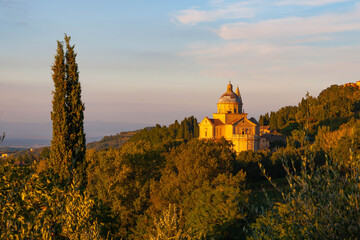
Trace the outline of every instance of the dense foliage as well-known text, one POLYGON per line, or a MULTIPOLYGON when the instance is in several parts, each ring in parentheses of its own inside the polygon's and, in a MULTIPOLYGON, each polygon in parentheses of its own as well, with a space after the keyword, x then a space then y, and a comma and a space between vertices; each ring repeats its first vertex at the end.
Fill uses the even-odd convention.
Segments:
POLYGON ((187 141, 193 138, 197 138, 199 135, 199 129, 197 120, 194 116, 183 119, 179 125, 177 120, 172 124, 167 127, 158 125, 154 128, 146 128, 142 130, 133 136, 129 141, 135 141, 144 140, 150 142, 152 146, 157 146, 172 142, 175 140, 180 141, 187 141))
POLYGON ((172 150, 167 157, 167 165, 164 167, 161 179, 153 185, 151 200, 153 213, 159 212, 170 204, 175 203, 181 209, 185 219, 185 228, 193 238, 238 239, 242 234, 242 225, 247 212, 243 210, 246 205, 249 193, 244 187, 245 173, 241 171, 234 173, 235 154, 231 149, 231 145, 225 141, 220 142, 192 140, 188 143, 180 146, 172 150))
POLYGON ((322 91, 317 98, 307 95, 307 97, 302 99, 298 106, 290 106, 284 107, 277 111, 265 114, 260 116, 259 123, 263 125, 270 125, 271 129, 279 131, 289 137, 293 131, 308 128, 308 134, 313 137, 320 126, 328 126, 331 131, 338 129, 342 124, 346 123, 353 118, 359 118, 360 108, 360 92, 358 86, 344 86, 332 85, 332 86, 322 91))
POLYGON ((1 166, 0 193, 0 228, 1 230, 0 237, 2 239, 100 239, 100 227, 92 215, 92 210, 94 202, 87 193, 81 193, 78 189, 78 185, 74 182, 66 186, 60 185, 59 176, 52 171, 42 171, 38 173, 35 172, 36 165, 19 166, 11 162, 8 162, 1 166))
POLYGON ((350 158, 352 165, 344 168, 344 165, 330 159, 321 167, 316 168, 314 159, 302 158, 302 165, 300 173, 288 166, 286 168, 288 185, 290 189, 287 191, 281 191, 283 195, 283 202, 276 203, 273 208, 258 218, 252 226, 253 229, 252 236, 247 239, 347 239, 357 239, 360 235, 360 216, 359 212, 360 188, 360 170, 359 159, 354 159, 350 158))
POLYGON ((113 219, 108 229, 115 237, 136 238, 147 239, 153 232, 155 219, 159 219, 162 212, 166 210, 170 204, 176 204, 181 211, 184 220, 181 224, 182 231, 188 232, 189 236, 229 236, 240 230, 236 226, 241 225, 246 213, 240 210, 240 205, 245 205, 249 193, 244 186, 245 174, 241 171, 233 175, 235 156, 228 142, 199 141, 195 139, 174 148, 169 152, 163 152, 153 149, 149 143, 142 141, 126 143, 122 149, 96 152, 89 150, 87 158, 89 162, 88 173, 88 188, 91 194, 110 211, 109 215, 100 214, 101 219, 113 219))

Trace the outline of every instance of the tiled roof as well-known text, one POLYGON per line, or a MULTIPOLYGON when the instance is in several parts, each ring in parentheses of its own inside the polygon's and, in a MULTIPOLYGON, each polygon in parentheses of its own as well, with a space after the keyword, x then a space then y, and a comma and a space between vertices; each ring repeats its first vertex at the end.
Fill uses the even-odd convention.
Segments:
POLYGON ((233 121, 228 123, 228 124, 233 125, 238 122, 244 120, 245 118, 244 117, 242 118, 233 120, 233 121))
POLYGON ((224 124, 221 120, 217 119, 208 119, 215 125, 224 125, 224 124))
POLYGON ((250 121, 257 125, 258 125, 258 123, 256 119, 252 117, 248 120, 250 121))

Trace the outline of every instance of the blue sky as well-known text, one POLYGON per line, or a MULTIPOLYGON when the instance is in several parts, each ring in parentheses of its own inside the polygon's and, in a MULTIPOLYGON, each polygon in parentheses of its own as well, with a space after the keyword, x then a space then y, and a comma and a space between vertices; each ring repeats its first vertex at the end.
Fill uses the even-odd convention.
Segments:
POLYGON ((234 85, 238 85, 243 98, 245 111, 255 117, 286 105, 295 105, 309 91, 311 95, 316 95, 323 89, 333 84, 360 81, 360 1, 334 0, 280 0, 228 1, 224 0, 182 1, 169 0, 157 1, 134 0, 130 1, 20 0, 0 0, 0 121, 27 122, 50 122, 50 116, 53 85, 51 77, 51 67, 56 49, 56 40, 63 40, 64 32, 71 36, 77 52, 83 100, 86 106, 85 117, 87 121, 131 122, 168 124, 194 114, 199 120, 216 111, 217 100, 226 89, 226 85, 230 79, 234 85))

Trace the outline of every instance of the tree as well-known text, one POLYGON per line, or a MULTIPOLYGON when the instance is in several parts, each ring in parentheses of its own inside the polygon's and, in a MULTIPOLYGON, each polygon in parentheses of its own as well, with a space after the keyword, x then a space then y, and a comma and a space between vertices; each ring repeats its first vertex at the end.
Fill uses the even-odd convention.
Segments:
POLYGON ((110 209, 111 215, 107 214, 103 209, 99 210, 99 218, 106 223, 106 227, 109 231, 109 234, 116 239, 139 239, 136 237, 131 238, 132 229, 136 226, 138 217, 142 215, 147 209, 149 205, 150 191, 150 183, 160 177, 160 170, 163 163, 163 158, 158 151, 154 151, 149 142, 141 141, 137 142, 128 142, 120 149, 111 149, 104 151, 99 151, 89 150, 87 153, 87 162, 89 163, 87 167, 87 178, 88 180, 87 189, 91 195, 101 203, 102 207, 110 209))
POLYGON ((66 47, 67 51, 65 57, 66 63, 65 67, 66 73, 67 89, 68 95, 66 99, 68 108, 69 118, 69 144, 71 151, 72 164, 71 167, 73 169, 75 168, 81 180, 85 181, 85 161, 86 143, 84 129, 84 116, 83 112, 85 109, 84 105, 81 99, 81 88, 79 78, 78 66, 76 62, 76 55, 77 55, 74 51, 74 45, 70 46, 70 37, 66 35, 65 36, 66 47))
POLYGON ((58 41, 57 44, 58 45, 54 63, 52 67, 52 76, 55 88, 53 92, 53 110, 51 113, 51 117, 53 124, 53 137, 51 143, 51 147, 50 164, 54 169, 60 175, 62 179, 72 179, 75 170, 78 174, 80 180, 84 180, 85 168, 84 164, 85 152, 85 137, 83 123, 84 117, 83 113, 84 109, 84 105, 81 100, 81 90, 79 78, 78 66, 76 62, 76 54, 74 51, 74 45, 70 46, 70 37, 65 34, 66 53, 64 53, 63 47, 63 43, 58 41))
POLYGON ((265 126, 269 125, 270 121, 269 123, 270 118, 268 113, 264 114, 266 115, 260 115, 259 119, 259 123, 261 126, 265 126))
POLYGON ((250 191, 245 189, 245 172, 239 171, 237 175, 233 176, 232 174, 220 174, 210 183, 205 182, 201 187, 197 189, 184 201, 186 205, 191 205, 190 210, 186 216, 186 222, 187 228, 192 239, 244 239, 245 237, 243 230, 247 213, 244 209, 246 208, 250 191))
POLYGON ((101 239, 100 232, 100 227, 92 211, 95 203, 90 197, 88 193, 80 193, 79 186, 72 182, 65 189, 58 184, 58 175, 51 170, 42 172, 38 174, 34 173, 33 166, 29 165, 22 166, 12 163, 6 163, 2 168, 2 176, 0 180, 0 239, 101 239))
MULTIPOLYGON (((168 208, 169 204, 175 204, 182 210, 184 222, 184 231, 190 235, 189 239, 242 239, 243 223, 247 212, 244 210, 247 203, 249 192, 245 188, 245 174, 242 170, 233 176, 235 159, 236 155, 231 146, 231 143, 223 139, 219 141, 193 139, 188 142, 174 148, 165 156, 166 160, 164 168, 161 171, 162 175, 159 181, 154 181, 150 187, 150 206, 144 218, 142 226, 138 225, 137 232, 150 232, 155 228, 160 227, 156 224, 152 225, 151 219, 162 219, 161 212, 168 208)), ((171 227, 175 226, 170 224, 171 227)))
POLYGON ((258 217, 255 223, 252 224, 252 235, 248 238, 249 240, 256 239, 357 239, 360 232, 359 198, 360 186, 360 165, 356 155, 352 154, 349 159, 352 164, 347 165, 343 164, 339 164, 337 159, 328 159, 323 166, 317 168, 314 157, 308 158, 306 154, 302 156, 301 169, 297 170, 284 163, 284 167, 287 174, 288 190, 278 190, 282 193, 283 201, 276 203, 273 208, 265 212, 265 214, 258 217))
POLYGON ((269 121, 270 127, 272 130, 276 130, 278 129, 277 122, 277 117, 275 112, 271 112, 269 121))
POLYGON ((68 172, 67 167, 71 162, 71 158, 68 152, 67 146, 68 136, 68 132, 66 102, 65 100, 66 96, 66 91, 65 68, 65 60, 63 46, 61 42, 57 41, 57 52, 55 56, 55 60, 52 69, 52 76, 55 88, 53 92, 53 111, 51 112, 51 116, 53 127, 53 136, 51 141, 51 145, 50 164, 54 169, 62 175, 68 172))
POLYGON ((185 225, 181 222, 183 221, 182 216, 182 211, 177 209, 175 204, 169 204, 169 207, 163 211, 162 215, 159 219, 155 219, 154 224, 154 233, 150 235, 150 240, 182 240, 189 239, 186 232, 184 230, 182 225, 185 225))

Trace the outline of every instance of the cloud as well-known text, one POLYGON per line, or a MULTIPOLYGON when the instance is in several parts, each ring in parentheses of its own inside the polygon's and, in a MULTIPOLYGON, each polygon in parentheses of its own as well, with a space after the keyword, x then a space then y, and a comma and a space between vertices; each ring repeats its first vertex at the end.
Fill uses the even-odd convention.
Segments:
POLYGON ((202 74, 208 77, 215 77, 221 79, 242 79, 252 84, 270 81, 278 86, 282 86, 287 82, 291 82, 295 85, 299 82, 304 82, 305 86, 298 86, 301 90, 306 92, 306 86, 317 85, 319 89, 327 86, 326 82, 333 84, 342 81, 352 82, 358 79, 357 67, 359 63, 358 56, 360 52, 360 45, 352 39, 352 35, 342 34, 345 32, 360 33, 360 5, 357 5, 351 12, 338 14, 329 14, 303 18, 295 17, 262 21, 255 23, 241 23, 223 24, 218 31, 218 36, 225 40, 217 43, 209 44, 201 42, 187 46, 188 50, 182 52, 181 56, 191 58, 198 64, 203 67, 202 74), (330 43, 324 44, 320 47, 318 43, 330 43), (352 45, 346 45, 351 41, 352 45), (319 79, 317 83, 312 81, 319 79))
MULTIPOLYGON (((176 13, 173 19, 182 24, 194 25, 201 22, 212 22, 223 19, 236 19, 249 18, 254 16, 254 11, 252 8, 246 7, 244 3, 236 3, 234 4, 229 4, 229 5, 212 10, 199 10, 195 8, 188 9, 186 10, 182 10, 176 13)), ((221 3, 221 1, 217 1, 217 3, 221 3)))
POLYGON ((319 16, 307 17, 294 17, 270 20, 263 21, 255 23, 242 23, 244 22, 237 23, 225 24, 220 27, 218 34, 220 37, 226 40, 242 39, 251 40, 275 39, 308 36, 360 30, 360 9, 358 6, 353 12, 342 14, 331 14, 319 16))
POLYGON ((350 0, 285 0, 278 2, 277 5, 300 5, 315 6, 319 6, 332 4, 336 3, 347 2, 350 0))

